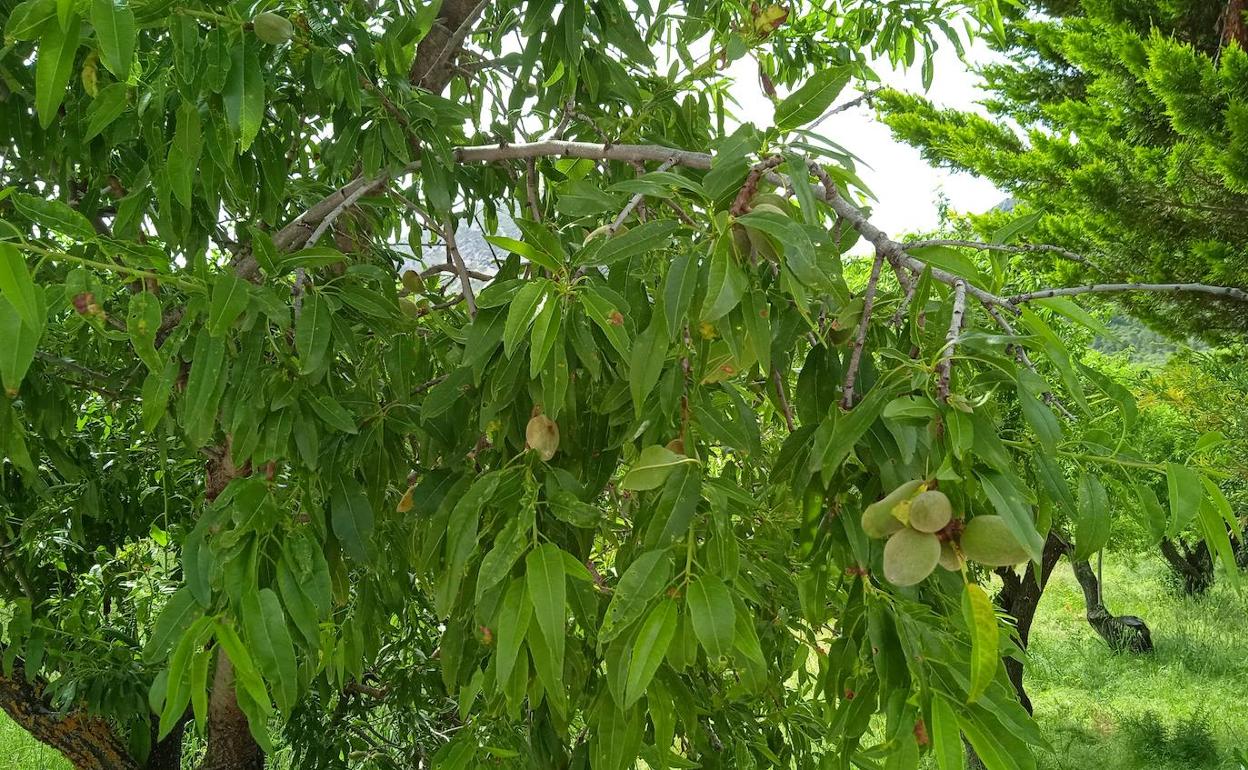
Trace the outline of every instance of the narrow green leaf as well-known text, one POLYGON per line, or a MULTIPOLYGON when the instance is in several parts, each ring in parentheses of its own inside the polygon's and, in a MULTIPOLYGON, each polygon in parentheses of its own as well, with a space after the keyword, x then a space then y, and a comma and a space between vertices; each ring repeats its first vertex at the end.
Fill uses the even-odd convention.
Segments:
POLYGON ((987 689, 994 679, 999 664, 998 651, 999 638, 996 620, 991 600, 986 593, 978 584, 968 582, 963 597, 963 614, 971 634, 972 647, 970 665, 971 682, 967 703, 974 703, 987 689))
POLYGON ((643 614, 650 602, 666 588, 671 579, 673 568, 671 558, 665 549, 656 549, 642 554, 632 561, 621 577, 613 593, 598 634, 599 643, 604 644, 613 640, 643 614))
POLYGON ((710 257, 707 291, 701 310, 701 320, 705 322, 713 322, 726 315, 739 303, 748 286, 748 281, 744 272, 738 264, 729 247, 730 235, 721 235, 710 257))
POLYGON ((545 367, 555 346, 562 342, 562 300, 551 295, 545 302, 533 323, 530 347, 530 379, 536 379, 545 367))
POLYGON ((304 296, 300 315, 296 323, 295 342, 300 361, 300 371, 305 374, 318 370, 325 362, 330 347, 332 323, 330 306, 327 301, 315 292, 304 296))
POLYGON ((609 266, 625 258, 640 257, 659 247, 669 240, 673 234, 682 229, 680 222, 669 219, 657 219, 637 226, 626 232, 618 234, 608 240, 597 250, 589 264, 609 266))
POLYGON ((549 281, 541 278, 525 284, 517 293, 509 307, 503 334, 504 353, 509 358, 513 355, 515 348, 522 336, 527 333, 542 303, 547 297, 549 281))
POLYGON ((670 600, 662 600, 651 612, 643 623, 635 639, 626 682, 623 708, 629 708, 643 696, 664 658, 671 643, 677 624, 677 604, 670 600))
POLYGON ((664 312, 669 339, 674 340, 684 327, 688 319, 689 309, 697 286, 699 262, 696 254, 691 251, 684 251, 675 257, 669 267, 664 283, 662 307, 664 312))
POLYGON ((775 109, 774 120, 776 127, 782 131, 787 131, 807 124, 821 116, 831 105, 850 79, 851 69, 848 65, 819 70, 798 89, 783 100, 775 109))
MULTIPOLYGON (((189 209, 191 205, 193 184, 196 177, 199 173, 199 163, 202 151, 202 136, 201 119, 197 104, 190 102, 184 102, 178 109, 175 133, 169 149, 167 161, 167 169, 173 195, 183 207, 189 209)), ((102 2, 111 4, 112 0, 94 0, 97 4, 102 2)))
POLYGON ((248 282, 239 278, 232 272, 223 272, 214 283, 207 323, 209 333, 218 337, 226 333, 249 303, 248 282))
POLYGON ((203 609, 195 600, 190 590, 184 586, 174 593, 159 614, 150 636, 143 650, 143 658, 147 663, 152 664, 163 660, 176 640, 180 639, 197 619, 203 616, 203 609))
POLYGON ((348 556, 357 561, 364 562, 368 560, 371 546, 371 537, 374 526, 374 513, 366 495, 358 483, 352 478, 343 476, 334 486, 330 501, 332 525, 334 533, 342 545, 348 556))
POLYGON ((501 683, 509 681, 532 617, 532 606, 528 598, 525 579, 517 578, 510 584, 499 609, 495 625, 497 642, 495 662, 496 681, 501 683))
POLYGON ((563 557, 560 548, 552 543, 547 543, 529 552, 525 559, 526 573, 525 577, 528 597, 533 607, 533 613, 543 640, 553 659, 551 668, 555 671, 562 671, 565 639, 566 605, 566 576, 563 557))
POLYGON ((128 86, 124 83, 112 83, 100 89, 92 101, 86 112, 87 124, 84 140, 88 141, 98 135, 124 112, 128 106, 128 86))
POLYGON ((631 393, 636 416, 641 417, 645 400, 657 383, 664 367, 669 342, 664 316, 660 313, 654 313, 650 324, 646 330, 638 336, 635 342, 628 374, 631 393))
POLYGON ((711 659, 726 655, 731 651, 735 633, 735 609, 731 594, 722 580, 712 575, 703 575, 688 586, 687 604, 695 634, 711 659))
POLYGON ((989 471, 976 474, 986 495, 996 511, 1003 517, 1016 539, 1025 547, 1034 561, 1040 562, 1044 539, 1037 530, 1034 518, 1023 491, 1022 482, 1011 474, 1008 476, 998 471, 989 471))
POLYGON ((0 382, 8 396, 15 397, 19 391, 20 385, 34 359, 38 343, 42 335, 43 325, 33 328, 26 323, 4 294, 0 294, 0 382))
POLYGON ((1022 412, 1024 417, 1035 433, 1044 451, 1051 455, 1055 453, 1057 445, 1062 437, 1062 432, 1056 416, 1049 407, 1044 404, 1020 381, 1016 390, 1022 412))
POLYGON ((122 81, 127 81, 133 60, 136 38, 136 27, 134 15, 124 0, 118 5, 112 0, 92 0, 91 11, 91 23, 95 30, 100 49, 100 58, 106 68, 122 81))
POLYGON ((1085 472, 1080 479, 1078 499, 1078 518, 1076 524, 1074 559, 1085 560, 1104 548, 1109 539, 1111 516, 1107 492, 1097 477, 1085 472))
POLYGON ((898 378, 884 377, 877 381, 865 397, 848 412, 837 415, 826 443, 821 447, 823 452, 816 452, 817 446, 811 448, 811 470, 831 474, 838 469, 865 434, 881 415, 884 409, 897 393, 898 378))
POLYGON ((932 750, 936 760, 938 770, 963 770, 965 753, 956 714, 948 701, 943 696, 935 695, 932 700, 932 728, 931 732, 932 750))
POLYGON ((0 243, 0 295, 8 302, 21 318, 23 322, 33 330, 42 331, 46 320, 41 314, 41 305, 38 294, 22 253, 15 247, 9 244, 0 243))
POLYGON ((36 65, 35 100, 40 126, 45 129, 49 127, 56 117, 64 99, 67 87, 74 71, 74 65, 79 44, 80 16, 72 13, 65 24, 45 24, 40 35, 36 65))
POLYGON ((613 300, 607 298, 603 293, 589 285, 580 292, 579 297, 587 315, 599 326, 615 350, 623 357, 627 359, 631 357, 630 337, 622 310, 613 300))
POLYGON ((288 711, 297 699, 298 681, 294 649, 285 620, 285 615, 277 595, 269 588, 264 588, 259 591, 244 591, 241 612, 245 634, 262 672, 271 685, 275 700, 282 711, 288 711))
POLYGON ((10 198, 20 212, 41 226, 57 231, 73 239, 87 241, 95 239, 96 232, 86 217, 60 200, 50 200, 22 193, 16 193, 10 198))
POLYGON ((656 488, 663 483, 671 471, 683 464, 691 463, 696 464, 697 460, 676 453, 662 445, 652 445, 644 448, 633 465, 621 480, 621 488, 633 491, 642 491, 656 488))
POLYGON ((1205 491, 1198 472, 1187 466, 1174 463, 1167 463, 1167 481, 1170 509, 1170 518, 1166 536, 1173 538, 1179 534, 1196 519, 1205 491))
POLYGON ((232 52, 231 57, 232 61, 223 93, 225 109, 231 127, 238 139, 240 152, 247 150, 258 133, 264 115, 265 103, 265 82, 258 55, 256 44, 238 43, 232 52))

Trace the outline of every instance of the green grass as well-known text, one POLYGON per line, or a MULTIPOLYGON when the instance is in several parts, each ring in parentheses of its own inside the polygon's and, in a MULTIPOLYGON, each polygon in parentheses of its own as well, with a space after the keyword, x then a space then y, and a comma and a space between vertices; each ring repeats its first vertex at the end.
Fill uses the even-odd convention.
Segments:
POLYGON ((1241 596, 1222 580, 1206 596, 1196 599, 1179 597, 1168 587, 1164 565, 1154 558, 1132 562, 1117 558, 1105 561, 1103 597, 1112 613, 1140 615, 1151 629, 1155 652, 1141 656, 1112 653, 1085 622, 1082 594, 1067 565, 1059 568, 1041 603, 1033 629, 1026 685, 1035 706, 1035 715, 1054 750, 1040 757, 1044 770, 1103 770, 1237 768, 1233 750, 1248 751, 1248 594, 1241 596))
MULTIPOLYGON (((1131 562, 1115 558, 1105 564, 1104 600, 1115 614, 1136 614, 1148 622, 1156 649, 1150 656, 1114 655, 1085 622, 1082 594, 1068 567, 1059 567, 1040 606, 1032 634, 1027 686, 1036 709, 1036 716, 1054 750, 1040 755, 1040 767, 1050 770, 1240 770, 1232 755, 1236 748, 1248 755, 1248 586, 1242 597, 1222 580, 1201 599, 1186 599, 1171 592, 1162 563, 1157 558, 1131 562)), ((0 714, 0 770, 67 770, 71 766, 0 714)))
POLYGON ((4 714, 0 712, 0 770, 72 770, 72 766, 56 751, 37 741, 4 714))

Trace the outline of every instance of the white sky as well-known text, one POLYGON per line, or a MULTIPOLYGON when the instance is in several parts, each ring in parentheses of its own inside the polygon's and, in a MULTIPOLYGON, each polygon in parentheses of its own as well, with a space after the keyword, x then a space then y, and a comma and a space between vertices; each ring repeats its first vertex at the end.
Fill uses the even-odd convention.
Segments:
MULTIPOLYGON (((858 173, 878 199, 870 219, 890 236, 931 229, 938 224, 937 197, 942 191, 955 211, 978 213, 990 209, 1007 197, 987 180, 930 167, 916 149, 894 140, 889 129, 876 119, 872 108, 862 105, 826 119, 817 130, 856 155, 864 165, 858 173)), ((977 78, 947 43, 936 54, 933 84, 926 96, 939 106, 984 112, 975 102, 982 97, 977 78)), ((763 95, 756 76, 756 63, 747 56, 733 63, 728 70, 734 81, 732 92, 740 104, 740 113, 761 128, 770 125, 774 105, 763 95)), ((921 73, 917 65, 907 72, 892 71, 886 61, 874 65, 884 84, 907 92, 922 93, 921 73)), ((985 62, 992 54, 983 44, 970 46, 967 57, 973 62, 985 62)), ((837 100, 837 105, 859 95, 848 88, 837 100)))

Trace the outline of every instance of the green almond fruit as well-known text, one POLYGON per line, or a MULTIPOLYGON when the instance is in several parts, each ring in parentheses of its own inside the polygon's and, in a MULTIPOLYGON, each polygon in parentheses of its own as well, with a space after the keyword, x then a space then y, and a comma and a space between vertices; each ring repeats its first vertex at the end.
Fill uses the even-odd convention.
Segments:
POLYGON ((909 525, 918 531, 930 533, 938 532, 946 526, 952 519, 952 508, 948 497, 943 493, 937 490, 929 490, 920 493, 910 501, 909 510, 909 525))
POLYGON ((912 529, 902 529, 893 534, 885 545, 883 557, 883 566, 885 578, 892 584, 903 587, 917 584, 930 575, 934 570, 939 562, 941 554, 941 545, 939 540, 934 534, 918 532, 912 529))
POLYGON ((904 527, 903 523, 892 514, 895 507, 915 493, 923 483, 920 479, 902 484, 882 499, 868 506, 861 515, 861 524, 864 531, 869 537, 879 539, 885 538, 904 527))
POLYGON ((294 36, 294 28, 290 21, 278 14, 270 12, 263 12, 256 15, 252 20, 253 30, 257 38, 263 42, 272 45, 280 45, 289 41, 294 36))
POLYGON ((951 572, 957 572, 961 570, 961 560, 952 544, 948 542, 942 542, 939 562, 939 566, 951 572))
POLYGON ((1030 560, 1027 552, 1010 531, 1008 525, 1002 517, 995 515, 982 515, 968 521, 961 535, 960 546, 966 558, 988 567, 1012 566, 1030 560))
POLYGON ((401 282, 403 286, 408 292, 415 293, 421 292, 424 288, 423 281, 418 272, 411 270, 405 270, 401 276, 401 282))

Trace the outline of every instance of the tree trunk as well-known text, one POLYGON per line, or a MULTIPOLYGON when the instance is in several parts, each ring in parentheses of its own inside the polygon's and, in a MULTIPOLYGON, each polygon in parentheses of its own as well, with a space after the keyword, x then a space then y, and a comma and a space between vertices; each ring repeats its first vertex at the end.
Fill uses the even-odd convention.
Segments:
MULTIPOLYGON (((1050 533, 1046 540, 1038 568, 1028 568, 1021 577, 1012 570, 1003 568, 996 571, 1003 581, 1003 587, 997 596, 997 604, 1016 620, 1017 633, 1020 645, 1025 652, 1028 646, 1030 631, 1039 602, 1055 567, 1067 546, 1056 534, 1050 533)), ((1007 657, 1004 662, 1010 680, 1015 689, 1021 703, 1029 713, 1033 713, 1033 706, 1024 688, 1024 665, 1022 661, 1007 657)))
POLYGON ((1173 541, 1168 538, 1162 538, 1160 545, 1160 550, 1170 568, 1181 581, 1185 595, 1193 596, 1205 593, 1214 583, 1214 565, 1208 546, 1203 540, 1199 541, 1194 549, 1182 541, 1173 541))
POLYGON ((151 726, 152 748, 143 770, 180 770, 183 748, 183 740, 185 729, 190 717, 189 716, 179 722, 163 740, 157 740, 159 725, 159 720, 156 716, 151 718, 151 726))
POLYGON ((1102 601, 1100 584, 1094 571, 1087 560, 1075 560, 1072 554, 1071 562, 1074 573, 1084 593, 1087 619, 1092 628, 1116 651, 1141 652, 1151 652, 1153 648, 1150 631, 1143 620, 1134 616, 1115 616, 1107 610, 1102 601))
POLYGON ((15 667, 11 678, 0 673, 0 707, 20 726, 37 739, 61 753, 79 770, 139 770, 139 766, 130 755, 128 748, 119 738, 104 719, 90 715, 78 708, 63 714, 52 708, 44 697, 45 682, 38 678, 32 683, 27 681, 21 665, 15 667))
POLYGON ((217 663, 209 702, 207 751, 197 770, 263 770, 265 763, 265 755, 252 736, 246 717, 238 705, 235 695, 233 667, 223 650, 218 649, 217 663))

